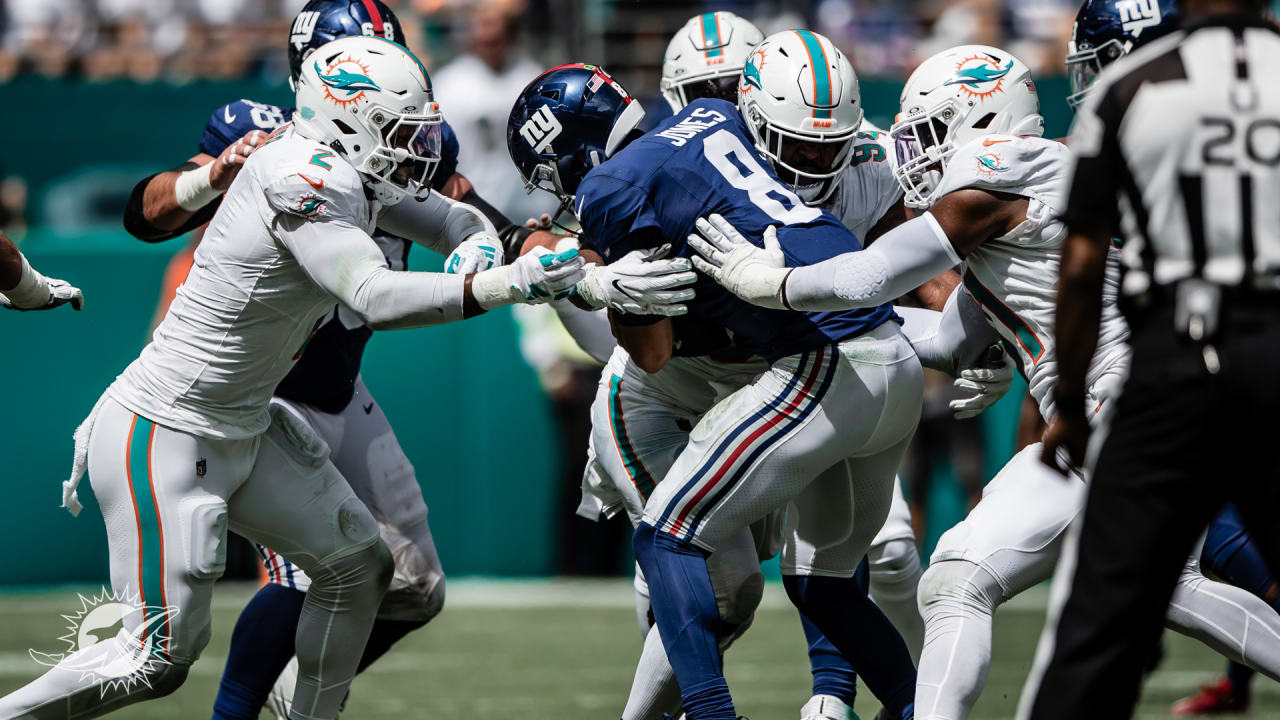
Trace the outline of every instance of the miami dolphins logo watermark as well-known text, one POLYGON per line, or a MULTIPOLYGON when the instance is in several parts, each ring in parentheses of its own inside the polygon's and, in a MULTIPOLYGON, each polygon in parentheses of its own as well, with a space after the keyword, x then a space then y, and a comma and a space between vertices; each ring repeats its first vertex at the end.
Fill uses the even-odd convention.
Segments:
POLYGON ((993 152, 987 152, 976 157, 978 168, 978 172, 985 175, 993 175, 997 173, 1008 171, 1009 167, 1003 165, 1002 160, 999 155, 993 152))
POLYGON ((951 79, 945 82, 944 86, 958 85, 972 97, 982 100, 1003 90, 1003 81, 1013 68, 1014 61, 1011 57, 1002 65, 999 59, 989 55, 976 55, 963 59, 956 67, 956 73, 951 79))
POLYGON ((100 698, 116 689, 129 689, 139 684, 150 686, 150 679, 159 667, 171 664, 161 649, 169 646, 172 621, 179 611, 177 607, 144 605, 137 594, 114 593, 104 588, 100 594, 87 597, 78 593, 81 607, 78 611, 62 616, 67 623, 68 632, 57 639, 67 644, 64 652, 45 653, 32 649, 28 653, 36 663, 70 672, 80 672, 80 679, 100 683, 100 698))
POLYGON ((755 50, 749 57, 744 67, 742 81, 740 88, 740 93, 745 94, 748 92, 748 88, 753 86, 763 92, 762 79, 760 71, 765 64, 765 52, 763 48, 755 50))
POLYGON ((360 100, 366 91, 378 91, 382 89, 368 75, 368 68, 352 57, 348 56, 335 61, 322 71, 317 61, 314 66, 319 78, 324 84, 324 90, 327 98, 339 105, 345 107, 360 100))

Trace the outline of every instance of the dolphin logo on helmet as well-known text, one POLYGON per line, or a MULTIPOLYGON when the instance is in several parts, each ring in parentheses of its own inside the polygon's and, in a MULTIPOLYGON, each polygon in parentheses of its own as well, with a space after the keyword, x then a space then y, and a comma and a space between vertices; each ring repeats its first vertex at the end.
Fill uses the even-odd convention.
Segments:
POLYGON ((332 74, 327 75, 320 69, 319 62, 315 62, 315 69, 321 81, 332 88, 346 92, 348 97, 363 91, 377 91, 381 89, 371 78, 363 74, 351 72, 340 67, 334 68, 332 74))

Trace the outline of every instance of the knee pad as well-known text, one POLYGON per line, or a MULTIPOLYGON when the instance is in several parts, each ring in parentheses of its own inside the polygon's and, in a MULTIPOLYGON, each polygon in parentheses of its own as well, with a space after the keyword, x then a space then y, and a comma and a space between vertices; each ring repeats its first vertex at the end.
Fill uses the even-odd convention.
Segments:
POLYGON ((921 614, 927 619, 931 611, 935 612, 946 607, 958 607, 968 611, 992 615, 1003 598, 1003 591, 994 576, 977 564, 962 560, 949 560, 932 564, 924 573, 919 583, 918 602, 921 614))
POLYGON ((370 442, 366 455, 366 460, 371 496, 363 499, 367 503, 379 520, 395 528, 405 535, 412 535, 412 529, 427 520, 428 510, 413 466, 401 448, 393 433, 388 432, 370 442))
POLYGON ((910 584, 913 592, 914 585, 921 572, 919 553, 913 541, 908 539, 897 539, 872 547, 867 557, 870 566, 871 582, 874 587, 888 589, 910 584))
POLYGON ((391 553, 379 537, 372 544, 334 559, 325 559, 310 571, 311 583, 308 593, 326 601, 349 603, 354 597, 380 604, 395 571, 391 553))
POLYGON ((153 671, 144 670, 145 676, 145 681, 139 683, 139 689, 146 686, 148 699, 152 699, 166 696, 174 692, 183 685, 189 673, 190 664, 176 662, 169 664, 157 664, 153 671))

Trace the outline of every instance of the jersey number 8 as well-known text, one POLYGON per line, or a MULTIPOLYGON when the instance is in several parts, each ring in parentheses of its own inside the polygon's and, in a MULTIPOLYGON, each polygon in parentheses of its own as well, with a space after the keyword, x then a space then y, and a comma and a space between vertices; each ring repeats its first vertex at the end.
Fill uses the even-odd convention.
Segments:
POLYGON ((707 137, 703 144, 704 156, 712 165, 733 187, 746 192, 752 203, 769 216, 785 225, 800 224, 813 221, 821 216, 821 210, 805 205, 799 197, 768 174, 755 157, 732 132, 722 129, 707 137))

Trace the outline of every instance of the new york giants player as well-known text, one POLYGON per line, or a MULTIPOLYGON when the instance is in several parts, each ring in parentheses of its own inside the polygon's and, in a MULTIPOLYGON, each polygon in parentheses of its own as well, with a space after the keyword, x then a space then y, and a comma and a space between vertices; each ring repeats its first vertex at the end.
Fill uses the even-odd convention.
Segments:
MULTIPOLYGON (((1274 635, 1276 611, 1280 611, 1280 587, 1230 505, 1210 525, 1200 549, 1193 553, 1178 584, 1170 610, 1170 620, 1188 625, 1190 617, 1199 612, 1239 637, 1239 644, 1245 644, 1249 634, 1258 635, 1253 644, 1261 649, 1280 648, 1280 638, 1274 635), (1257 602, 1217 583, 1206 581, 1201 568, 1207 569, 1216 577, 1256 595, 1257 602), (1254 633, 1244 632, 1252 626, 1254 633)), ((1170 0, 1146 3, 1127 3, 1114 0, 1086 0, 1078 12, 1066 60, 1072 91, 1069 101, 1075 108, 1085 99, 1101 71, 1118 59, 1178 29, 1181 17, 1176 3, 1170 0)), ((1225 677, 1174 705, 1174 715, 1193 715, 1245 711, 1249 705, 1249 688, 1255 669, 1235 660, 1234 648, 1213 644, 1231 657, 1225 677)), ((1275 660, 1260 669, 1269 674, 1275 671, 1275 660)))
POLYGON ((425 69, 408 49, 380 38, 342 38, 319 50, 298 81, 299 120, 272 133, 233 183, 196 255, 193 268, 151 341, 108 389, 76 434, 76 467, 64 487, 64 503, 76 513, 75 486, 87 466, 107 527, 114 592, 139 598, 142 612, 126 617, 118 636, 65 658, 48 673, 0 700, 0 717, 89 718, 176 690, 208 640, 212 587, 224 568, 227 528, 281 551, 312 578, 298 625, 299 674, 290 718, 335 718, 393 570, 373 516, 332 463, 324 440, 287 407, 270 403, 272 393, 334 302, 340 302, 374 328, 392 329, 453 322, 508 303, 541 301, 571 291, 583 274, 577 253, 525 255, 513 264, 464 277, 390 270, 370 233, 378 225, 430 243, 438 236, 452 243, 487 231, 479 215, 432 192, 427 184, 439 154, 439 114, 425 69))
MULTIPOLYGON (((784 267, 778 252, 737 241, 729 225, 705 226, 708 239, 691 241, 706 258, 694 261, 737 295, 758 305, 812 310, 872 306, 964 258, 964 286, 952 300, 963 305, 979 304, 1027 379, 1044 417, 1052 423, 1056 413, 1050 398, 1057 367, 1050 340, 1056 305, 1055 276, 1064 229, 1058 219, 1069 155, 1064 145, 1040 138, 1042 122, 1029 70, 1006 51, 984 46, 960 46, 928 59, 907 81, 900 118, 891 131, 902 162, 897 172, 909 204, 929 212, 889 233, 871 249, 795 270, 784 267)), ((1045 448, 1038 443, 1021 450, 985 488, 982 499, 966 519, 943 535, 920 584, 919 600, 926 622, 926 641, 920 663, 916 708, 919 718, 965 718, 980 693, 989 667, 991 620, 997 604, 1052 575, 1063 533, 1083 502, 1083 477, 1075 470, 1065 479, 1039 462, 1045 448)), ((1119 268, 1112 256, 1099 347, 1090 367, 1090 406, 1104 411, 1124 377, 1128 366, 1127 327, 1114 304, 1119 268)), ((1248 654, 1250 648, 1232 640, 1233 634, 1194 611, 1171 627, 1221 647, 1248 654)), ((1263 662, 1263 648, 1253 647, 1251 659, 1263 662)))
MULTIPOLYGON (((720 666, 717 636, 721 621, 705 558, 720 549, 752 546, 748 525, 794 499, 798 524, 783 547, 783 569, 794 601, 863 675, 870 688, 895 714, 911 712, 910 657, 898 634, 851 579, 872 537, 883 523, 892 494, 894 470, 919 415, 920 364, 888 306, 853 313, 805 314, 752 311, 705 282, 690 313, 726 326, 740 346, 771 361, 764 375, 719 403, 695 427, 688 444, 649 499, 634 541, 651 589, 656 620, 682 689, 683 709, 690 718, 734 716, 720 666)), ((585 231, 608 262, 641 248, 681 242, 700 212, 721 210, 763 228, 771 221, 787 223, 782 232, 799 260, 857 247, 857 240, 828 214, 807 206, 772 174, 751 147, 750 135, 735 107, 718 100, 700 99, 641 138, 634 129, 640 115, 621 86, 594 66, 570 65, 548 71, 528 87, 514 107, 509 127, 509 148, 528 183, 553 190, 574 208, 585 231)), ((622 346, 657 359, 657 371, 671 354, 671 323, 653 320, 615 324, 622 346)))

